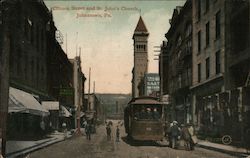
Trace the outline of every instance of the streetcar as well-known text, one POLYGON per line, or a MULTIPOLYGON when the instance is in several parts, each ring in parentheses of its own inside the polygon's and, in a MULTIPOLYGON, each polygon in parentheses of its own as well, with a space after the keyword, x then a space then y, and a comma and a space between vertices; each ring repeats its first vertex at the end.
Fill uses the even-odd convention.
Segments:
POLYGON ((133 140, 144 141, 162 141, 164 137, 164 104, 158 101, 158 98, 150 97, 146 96, 148 97, 143 97, 133 98, 124 109, 124 120, 125 130, 128 135, 129 138, 133 140))

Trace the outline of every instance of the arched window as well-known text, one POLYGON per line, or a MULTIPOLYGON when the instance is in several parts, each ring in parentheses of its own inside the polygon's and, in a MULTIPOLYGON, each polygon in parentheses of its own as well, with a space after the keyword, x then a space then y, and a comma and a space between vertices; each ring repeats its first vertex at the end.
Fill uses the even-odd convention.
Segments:
POLYGON ((191 23, 187 23, 186 27, 185 28, 186 33, 185 31, 186 38, 187 37, 191 36, 192 32, 192 27, 191 23))

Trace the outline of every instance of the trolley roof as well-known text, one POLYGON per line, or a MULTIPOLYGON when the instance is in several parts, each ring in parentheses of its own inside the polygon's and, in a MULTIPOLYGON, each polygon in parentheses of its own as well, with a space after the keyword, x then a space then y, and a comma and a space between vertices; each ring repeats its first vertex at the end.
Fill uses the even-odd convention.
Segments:
POLYGON ((158 98, 146 96, 141 97, 134 98, 127 104, 134 104, 132 105, 139 104, 163 104, 163 103, 158 101, 158 98))

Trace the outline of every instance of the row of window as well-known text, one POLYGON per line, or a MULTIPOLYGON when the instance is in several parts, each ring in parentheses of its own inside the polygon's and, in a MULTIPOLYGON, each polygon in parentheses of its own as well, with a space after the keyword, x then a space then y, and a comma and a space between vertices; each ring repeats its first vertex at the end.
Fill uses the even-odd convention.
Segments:
MULTIPOLYGON (((216 52, 215 67, 215 73, 218 74, 221 72, 221 57, 220 53, 221 55, 220 51, 218 51, 216 52)), ((210 58, 208 57, 206 60, 206 66, 205 64, 206 68, 205 70, 206 74, 206 78, 207 80, 210 76, 210 64, 211 66, 210 62, 210 58)), ((198 71, 197 76, 198 74, 198 82, 201 82, 201 70, 202 72, 201 67, 201 63, 200 63, 196 66, 198 67, 198 71)))
MULTIPOLYGON (((186 38, 187 38, 192 35, 192 25, 189 23, 188 23, 185 28, 185 35, 184 33, 185 37, 186 38)), ((183 40, 182 39, 181 35, 179 34, 176 39, 175 42, 176 44, 177 42, 177 47, 181 45, 183 40)), ((172 45, 170 45, 170 49, 171 49, 172 45)))
MULTIPOLYGON (((220 11, 218 11, 215 16, 216 16, 215 25, 215 38, 218 39, 220 38, 221 32, 221 15, 220 11)), ((205 31, 206 39, 206 48, 210 43, 210 24, 208 21, 206 24, 206 33, 205 31)), ((202 51, 201 50, 201 40, 202 42, 201 35, 201 31, 199 31, 197 35, 198 37, 197 36, 198 40, 198 52, 202 51)))
POLYGON ((25 18, 24 23, 24 34, 26 39, 31 42, 31 43, 34 47, 35 48, 39 51, 44 52, 46 51, 46 44, 45 39, 46 41, 45 35, 45 31, 41 26, 40 28, 39 24, 36 24, 28 18, 25 18))
POLYGON ((209 12, 210 6, 210 1, 212 0, 197 0, 197 17, 199 21, 201 17, 202 12, 201 14, 201 12, 203 9, 204 7, 204 10, 205 12, 203 13, 208 13, 209 12), (201 6, 205 6, 203 7, 201 6))
POLYGON ((146 51, 146 45, 138 45, 140 44, 136 45, 136 50, 139 51, 146 51))
MULTIPOLYGON (((14 49, 11 50, 10 59, 10 70, 14 76, 22 76, 20 77, 24 80, 36 81, 34 80, 45 80, 45 72, 44 63, 40 60, 39 59, 35 60, 34 58, 30 59, 28 58, 27 53, 22 53, 22 52, 19 48, 16 53, 15 52, 14 54, 14 49), (16 57, 15 55, 16 54, 16 57)), ((11 43, 13 43, 12 41, 11 43)))
POLYGON ((191 85, 191 76, 192 78, 191 73, 191 67, 188 67, 184 70, 186 71, 183 71, 180 75, 179 73, 178 80, 178 84, 177 82, 178 86, 176 87, 180 88, 190 85, 191 85))

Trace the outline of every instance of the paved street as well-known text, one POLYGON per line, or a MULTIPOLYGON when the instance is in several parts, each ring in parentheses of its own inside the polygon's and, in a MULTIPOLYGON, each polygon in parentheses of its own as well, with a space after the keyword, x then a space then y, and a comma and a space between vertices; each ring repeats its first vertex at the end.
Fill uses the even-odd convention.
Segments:
MULTIPOLYGON (((97 134, 93 135, 92 140, 88 141, 85 136, 75 137, 59 143, 37 151, 27 156, 33 158, 67 158, 71 157, 76 158, 231 158, 232 156, 196 147, 195 151, 186 151, 182 149, 175 150, 168 147, 164 147, 158 146, 152 143, 131 145, 130 143, 127 143, 123 127, 121 129, 121 134, 122 140, 119 142, 115 142, 113 138, 109 143, 106 139, 106 131, 104 126, 100 126, 97 130, 97 134)), ((114 123, 112 133, 116 127, 114 123)))

